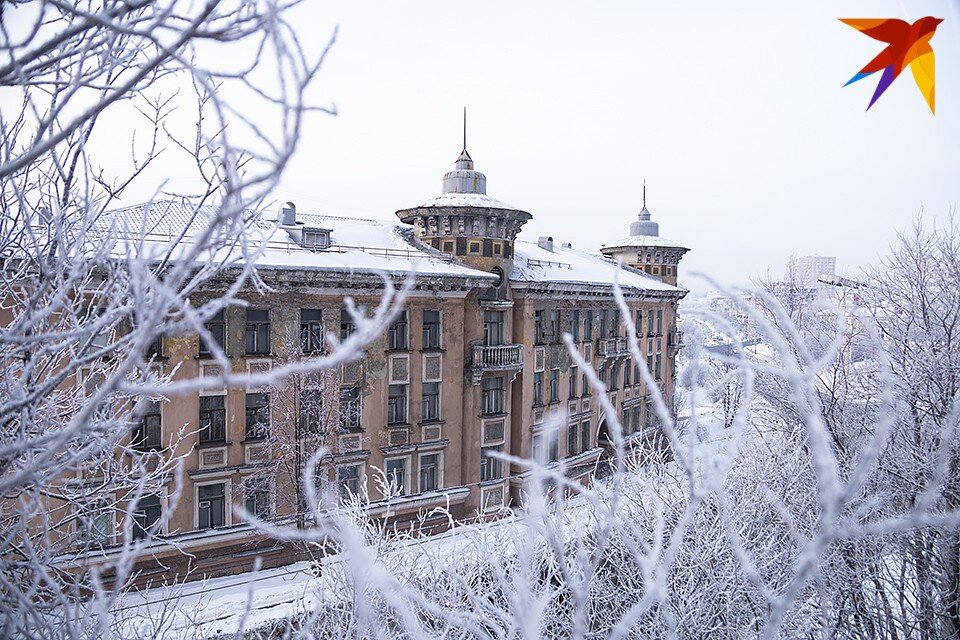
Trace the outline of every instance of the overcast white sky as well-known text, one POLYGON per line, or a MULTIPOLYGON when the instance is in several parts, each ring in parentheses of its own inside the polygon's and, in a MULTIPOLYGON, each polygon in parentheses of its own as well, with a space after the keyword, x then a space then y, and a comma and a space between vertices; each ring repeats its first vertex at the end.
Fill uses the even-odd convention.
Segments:
POLYGON ((317 103, 335 102, 339 117, 313 116, 276 200, 293 200, 302 211, 394 219, 393 211, 418 204, 440 191, 441 179, 461 150, 461 107, 468 107, 468 147, 479 169, 487 174, 489 194, 534 214, 521 237, 545 235, 591 250, 626 235, 641 206, 641 184, 647 178, 649 206, 664 235, 692 249, 681 264, 681 280, 696 290, 704 287, 685 274, 701 270, 726 283, 743 283, 769 269, 778 277, 790 255, 836 255, 841 271, 851 274, 877 257, 921 209, 940 221, 960 199, 960 0, 912 0, 907 9, 899 0, 774 2, 763 0, 660 2, 378 2, 310 2, 298 10, 302 37, 319 48, 337 23, 341 32, 313 94, 317 103), (908 70, 869 112, 864 112, 878 79, 871 78, 844 89, 842 85, 885 46, 839 22, 838 17, 895 17, 912 21, 929 14, 945 19, 932 41, 937 58, 937 116, 931 115, 908 70))

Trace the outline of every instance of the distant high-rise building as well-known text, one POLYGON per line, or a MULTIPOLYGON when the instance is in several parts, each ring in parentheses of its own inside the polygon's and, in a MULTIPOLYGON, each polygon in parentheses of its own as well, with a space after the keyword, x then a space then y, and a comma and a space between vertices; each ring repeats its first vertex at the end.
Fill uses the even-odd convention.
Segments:
POLYGON ((832 276, 836 275, 836 258, 821 256, 802 256, 800 257, 792 257, 789 261, 784 279, 787 282, 803 288, 818 288, 818 280, 825 275, 832 276))

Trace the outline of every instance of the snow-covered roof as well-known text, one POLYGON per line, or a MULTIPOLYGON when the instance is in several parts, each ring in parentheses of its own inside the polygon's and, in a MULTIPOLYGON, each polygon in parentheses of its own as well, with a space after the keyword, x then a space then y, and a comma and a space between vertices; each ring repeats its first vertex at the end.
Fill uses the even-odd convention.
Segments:
POLYGON ((627 268, 620 268, 617 274, 617 263, 610 259, 591 253, 555 244, 552 251, 542 248, 536 243, 518 240, 515 244, 514 266, 509 276, 512 282, 556 282, 572 284, 612 286, 616 279, 623 288, 652 291, 685 293, 685 289, 665 283, 658 278, 627 268))
POLYGON ((629 236, 619 241, 603 245, 601 249, 609 249, 639 247, 645 247, 650 246, 655 247, 676 248, 687 249, 670 240, 660 236, 646 235, 638 235, 636 236, 629 236))
POLYGON ((482 193, 444 193, 428 200, 416 208, 462 207, 467 208, 485 208, 509 210, 518 210, 516 207, 498 200, 492 197, 482 193))
MULTIPOLYGON (((464 266, 417 242, 408 240, 410 234, 408 226, 380 220, 297 213, 298 228, 328 228, 331 232, 331 245, 328 249, 313 251, 298 244, 287 228, 282 226, 267 213, 249 213, 247 254, 234 242, 240 230, 221 229, 216 245, 224 245, 213 260, 226 262, 252 259, 259 269, 287 268, 354 273, 382 272, 400 274, 416 270, 421 275, 493 280, 497 276, 464 266)), ((99 223, 101 235, 117 241, 113 253, 126 256, 133 253, 147 259, 160 257, 169 251, 173 260, 187 255, 194 241, 212 225, 218 224, 216 218, 217 208, 170 201, 155 201, 109 212, 99 223)), ((206 254, 197 259, 208 259, 206 254)))

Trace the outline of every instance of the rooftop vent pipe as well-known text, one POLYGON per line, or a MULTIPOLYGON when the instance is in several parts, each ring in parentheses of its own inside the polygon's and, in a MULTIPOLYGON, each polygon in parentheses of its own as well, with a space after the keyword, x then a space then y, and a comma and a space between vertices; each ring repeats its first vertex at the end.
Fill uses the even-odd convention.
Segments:
POLYGON ((282 207, 277 221, 284 226, 292 226, 296 225, 296 208, 293 202, 286 202, 282 207))

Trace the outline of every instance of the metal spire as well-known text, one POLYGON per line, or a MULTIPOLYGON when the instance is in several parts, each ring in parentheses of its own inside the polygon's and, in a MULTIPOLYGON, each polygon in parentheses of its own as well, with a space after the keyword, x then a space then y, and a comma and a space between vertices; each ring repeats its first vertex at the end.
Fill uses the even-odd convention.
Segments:
POLYGON ((643 185, 643 207, 645 210, 646 206, 646 182, 644 178, 643 185))
POLYGON ((463 150, 466 151, 466 108, 464 105, 463 110, 463 150))

